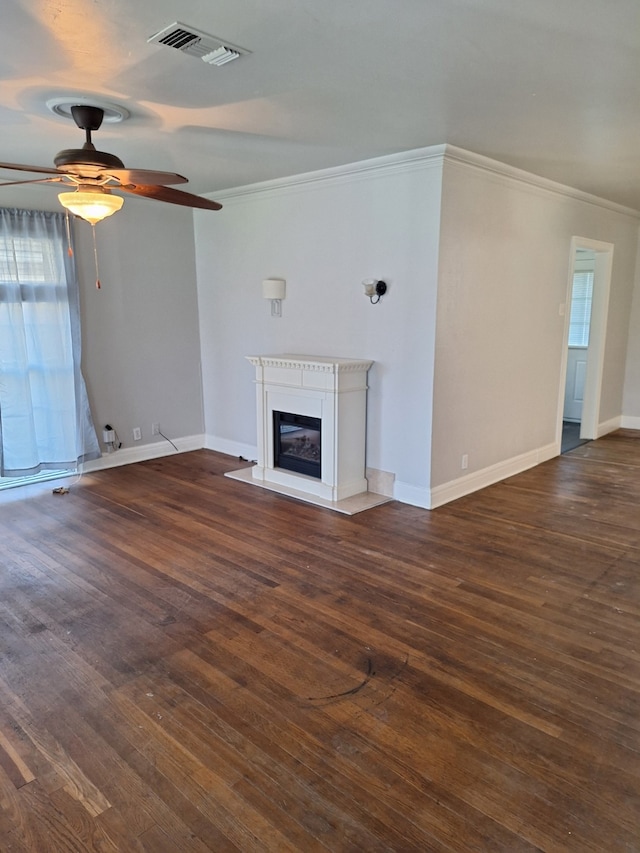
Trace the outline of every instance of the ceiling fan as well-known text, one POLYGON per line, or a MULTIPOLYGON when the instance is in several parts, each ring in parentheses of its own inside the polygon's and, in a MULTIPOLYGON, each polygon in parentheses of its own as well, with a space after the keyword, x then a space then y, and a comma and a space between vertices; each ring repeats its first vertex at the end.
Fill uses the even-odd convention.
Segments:
POLYGON ((68 192, 59 193, 58 197, 62 205, 73 213, 94 224, 119 210, 124 202, 122 197, 112 194, 112 188, 122 192, 170 203, 195 208, 218 210, 223 206, 219 203, 169 186, 188 182, 186 178, 178 174, 151 170, 127 169, 119 158, 114 155, 96 150, 91 138, 92 132, 100 129, 104 116, 104 110, 99 107, 81 104, 71 106, 70 111, 77 126, 85 132, 85 142, 81 149, 64 149, 54 157, 54 168, 0 162, 0 169, 12 170, 49 175, 50 177, 4 182, 0 186, 33 183, 57 183, 74 189, 68 192))

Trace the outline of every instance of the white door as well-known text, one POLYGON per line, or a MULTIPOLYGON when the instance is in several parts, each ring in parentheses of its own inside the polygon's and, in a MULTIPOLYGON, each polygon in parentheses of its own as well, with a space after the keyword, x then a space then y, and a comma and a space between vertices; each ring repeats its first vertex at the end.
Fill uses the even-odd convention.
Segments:
POLYGON ((578 247, 575 254, 574 270, 571 297, 566 377, 563 416, 563 420, 581 423, 588 361, 592 299, 595 270, 595 253, 578 247))
POLYGON ((564 403, 563 420, 575 422, 580 422, 582 418, 587 361, 587 348, 570 347, 568 351, 567 372, 564 403))
MULTIPOLYGON (((571 265, 568 283, 566 304, 570 310, 566 311, 565 336, 565 346, 560 368, 562 381, 559 388, 556 441, 560 453, 565 400, 569 397, 576 406, 568 413, 581 424, 580 439, 594 439, 599 437, 599 416, 611 275, 614 245, 589 238, 573 237, 571 241, 571 265), (589 306, 582 305, 589 318, 587 341, 574 340, 575 324, 570 329, 576 273, 585 272, 579 268, 587 261, 593 269, 592 299, 589 306), (582 349, 585 363, 568 369, 570 351, 576 346, 582 349), (582 397, 581 408, 578 414, 578 405, 582 397)), ((583 360, 580 356, 576 356, 576 363, 583 360)), ((561 304, 561 314, 566 307, 561 304)))

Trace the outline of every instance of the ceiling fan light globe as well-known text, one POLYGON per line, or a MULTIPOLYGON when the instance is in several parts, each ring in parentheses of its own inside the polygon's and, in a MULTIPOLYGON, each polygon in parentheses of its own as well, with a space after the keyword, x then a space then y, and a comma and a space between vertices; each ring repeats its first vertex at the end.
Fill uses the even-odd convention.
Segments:
POLYGON ((93 225, 120 210, 125 200, 119 196, 112 195, 108 190, 102 189, 98 191, 92 190, 87 191, 81 190, 61 193, 57 196, 61 204, 72 213, 84 219, 93 225))

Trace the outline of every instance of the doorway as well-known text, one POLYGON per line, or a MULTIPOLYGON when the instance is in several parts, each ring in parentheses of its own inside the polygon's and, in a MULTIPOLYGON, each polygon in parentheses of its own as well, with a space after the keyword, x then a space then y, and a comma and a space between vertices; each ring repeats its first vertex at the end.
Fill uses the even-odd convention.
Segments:
POLYGON ((600 402, 613 251, 614 245, 575 236, 571 241, 570 270, 567 291, 565 329, 562 366, 563 379, 558 410, 558 437, 559 452, 565 452, 568 447, 570 431, 576 433, 573 446, 598 437, 600 402))

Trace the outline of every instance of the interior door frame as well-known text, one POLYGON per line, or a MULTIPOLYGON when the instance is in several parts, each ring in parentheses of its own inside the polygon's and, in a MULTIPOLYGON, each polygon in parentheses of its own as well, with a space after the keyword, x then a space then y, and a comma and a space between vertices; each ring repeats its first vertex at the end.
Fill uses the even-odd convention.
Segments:
POLYGON ((561 366, 561 378, 558 409, 556 438, 559 452, 561 445, 565 387, 567 378, 568 344, 571 300, 576 252, 579 248, 595 252, 593 292, 584 394, 581 421, 580 438, 592 440, 599 437, 599 418, 609 302, 614 245, 610 243, 575 236, 571 238, 569 268, 565 304, 565 322, 561 366))

